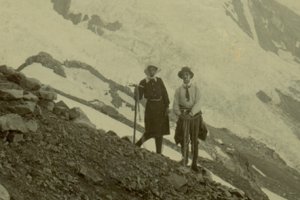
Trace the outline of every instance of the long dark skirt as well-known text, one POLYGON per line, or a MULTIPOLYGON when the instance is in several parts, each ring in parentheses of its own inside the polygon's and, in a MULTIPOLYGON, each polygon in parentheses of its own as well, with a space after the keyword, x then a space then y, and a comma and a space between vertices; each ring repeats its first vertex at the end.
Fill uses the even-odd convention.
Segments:
POLYGON ((145 137, 150 138, 157 137, 170 134, 169 118, 167 114, 166 113, 166 109, 167 109, 164 104, 163 101, 147 101, 145 112, 145 137))

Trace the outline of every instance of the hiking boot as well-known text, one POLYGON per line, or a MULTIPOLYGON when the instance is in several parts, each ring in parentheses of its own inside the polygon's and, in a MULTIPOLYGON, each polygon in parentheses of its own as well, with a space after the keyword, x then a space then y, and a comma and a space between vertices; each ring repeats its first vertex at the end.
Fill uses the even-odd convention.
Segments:
POLYGON ((194 172, 198 173, 200 171, 197 165, 198 164, 192 164, 191 168, 194 172))
POLYGON ((180 165, 185 166, 189 165, 188 164, 188 160, 184 161, 184 160, 183 158, 180 162, 179 160, 180 165))

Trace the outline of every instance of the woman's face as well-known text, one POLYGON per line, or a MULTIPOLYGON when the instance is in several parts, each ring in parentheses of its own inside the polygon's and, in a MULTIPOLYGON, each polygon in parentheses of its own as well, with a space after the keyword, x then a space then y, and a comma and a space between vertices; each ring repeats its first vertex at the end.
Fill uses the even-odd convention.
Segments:
POLYGON ((148 70, 149 76, 151 77, 155 76, 156 72, 157 72, 157 68, 153 67, 149 67, 148 70))
POLYGON ((191 80, 191 76, 189 72, 184 72, 183 74, 183 78, 182 76, 184 84, 189 84, 191 80))

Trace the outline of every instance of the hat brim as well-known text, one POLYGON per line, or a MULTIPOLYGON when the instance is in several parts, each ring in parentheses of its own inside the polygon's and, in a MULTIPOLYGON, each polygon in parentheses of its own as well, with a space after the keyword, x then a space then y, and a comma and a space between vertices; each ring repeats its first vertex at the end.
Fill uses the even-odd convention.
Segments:
POLYGON ((149 75, 149 68, 152 67, 156 68, 156 74, 160 72, 162 70, 158 67, 154 66, 147 66, 144 71, 145 74, 148 75, 149 75))
POLYGON ((183 79, 184 72, 185 74, 186 72, 189 73, 191 78, 195 77, 194 76, 194 73, 192 71, 182 70, 179 72, 178 73, 178 77, 182 79, 183 79))

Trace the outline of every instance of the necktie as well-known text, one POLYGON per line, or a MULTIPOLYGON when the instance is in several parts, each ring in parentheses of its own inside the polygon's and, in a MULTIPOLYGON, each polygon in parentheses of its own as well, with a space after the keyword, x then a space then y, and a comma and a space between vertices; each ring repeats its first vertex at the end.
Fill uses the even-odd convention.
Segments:
POLYGON ((189 87, 190 86, 185 86, 186 94, 185 94, 187 101, 190 101, 190 97, 189 90, 188 91, 189 87))

